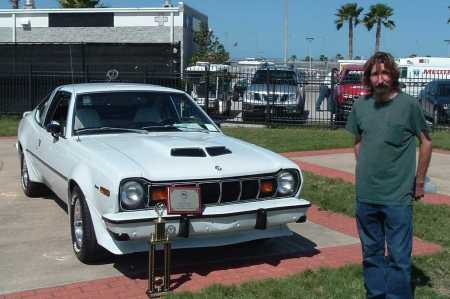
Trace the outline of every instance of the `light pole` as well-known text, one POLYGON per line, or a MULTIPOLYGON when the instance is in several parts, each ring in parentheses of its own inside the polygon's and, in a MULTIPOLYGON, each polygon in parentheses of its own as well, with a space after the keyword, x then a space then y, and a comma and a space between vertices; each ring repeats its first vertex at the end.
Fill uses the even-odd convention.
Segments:
POLYGON ((312 62, 310 47, 311 44, 314 39, 314 37, 307 37, 305 38, 307 42, 308 49, 307 53, 308 51, 309 65, 309 71, 311 77, 312 71, 312 62))
POLYGON ((448 57, 450 57, 450 39, 447 39, 443 41, 447 43, 448 51, 448 57))
POLYGON ((288 0, 285 0, 284 11, 284 64, 287 65, 288 59, 288 0))

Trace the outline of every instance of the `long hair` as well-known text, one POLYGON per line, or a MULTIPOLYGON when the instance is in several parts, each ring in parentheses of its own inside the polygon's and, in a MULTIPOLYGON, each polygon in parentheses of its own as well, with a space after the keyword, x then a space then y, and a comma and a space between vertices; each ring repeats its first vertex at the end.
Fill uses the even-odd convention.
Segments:
POLYGON ((371 95, 373 92, 373 87, 370 79, 371 75, 372 68, 377 64, 384 64, 384 68, 389 72, 391 77, 393 90, 400 91, 400 86, 399 79, 400 73, 397 65, 395 62, 394 58, 391 54, 384 52, 377 52, 364 64, 363 82, 365 86, 369 89, 371 95))

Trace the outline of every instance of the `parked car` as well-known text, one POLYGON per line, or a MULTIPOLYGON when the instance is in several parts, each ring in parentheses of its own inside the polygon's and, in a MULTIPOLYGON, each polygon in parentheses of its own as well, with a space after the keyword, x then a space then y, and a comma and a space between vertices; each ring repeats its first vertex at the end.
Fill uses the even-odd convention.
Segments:
POLYGON ((448 123, 450 119, 450 79, 441 79, 429 82, 425 87, 419 94, 418 100, 424 112, 426 118, 430 119, 434 124, 448 123))
POLYGON ((336 112, 336 121, 346 121, 349 113, 352 109, 354 101, 358 100, 362 96, 368 95, 369 90, 363 85, 363 65, 359 64, 350 64, 344 66, 339 76, 339 81, 335 89, 335 99, 337 99, 336 103, 337 107, 336 112))
POLYGON ((197 62, 196 65, 188 67, 187 66, 185 76, 192 84, 191 96, 205 111, 206 100, 208 97, 208 112, 215 114, 229 114, 231 109, 231 101, 232 97, 231 82, 230 66, 222 64, 210 64, 206 62, 197 62))
POLYGON ((243 103, 243 109, 242 116, 243 120, 257 120, 255 121, 265 120, 268 116, 273 120, 307 118, 308 114, 305 111, 305 99, 303 95, 303 88, 298 80, 298 76, 294 70, 281 67, 267 66, 256 71, 249 86, 244 94, 243 103))
POLYGON ((154 221, 158 215, 155 210, 156 203, 163 203, 166 207, 163 216, 167 221, 167 233, 173 241, 173 248, 215 246, 292 234, 285 224, 305 221, 309 202, 300 198, 303 182, 302 172, 294 162, 261 147, 224 135, 221 130, 195 102, 189 95, 178 90, 151 85, 99 83, 61 86, 57 88, 32 111, 26 112, 19 124, 17 148, 20 160, 22 189, 27 196, 40 196, 47 185, 62 201, 67 202, 73 248, 77 257, 84 262, 96 261, 103 248, 115 255, 148 250, 149 235, 154 232, 154 221))

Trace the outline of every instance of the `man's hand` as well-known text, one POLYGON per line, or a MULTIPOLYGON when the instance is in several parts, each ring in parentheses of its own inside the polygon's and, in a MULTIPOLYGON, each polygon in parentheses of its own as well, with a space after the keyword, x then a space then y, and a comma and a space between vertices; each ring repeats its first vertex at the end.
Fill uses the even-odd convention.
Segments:
POLYGON ((414 199, 417 200, 419 200, 423 198, 424 196, 424 182, 416 182, 415 189, 414 199))

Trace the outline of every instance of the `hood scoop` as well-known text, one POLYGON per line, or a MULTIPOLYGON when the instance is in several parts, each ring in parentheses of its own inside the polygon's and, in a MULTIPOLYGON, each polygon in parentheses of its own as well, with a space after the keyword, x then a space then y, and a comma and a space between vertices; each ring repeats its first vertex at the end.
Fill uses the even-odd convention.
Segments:
POLYGON ((171 154, 172 156, 185 157, 206 157, 206 154, 204 150, 200 148, 174 148, 172 149, 171 150, 171 154))
POLYGON ((206 149, 207 153, 211 156, 217 156, 229 154, 233 153, 230 150, 224 146, 217 146, 213 147, 206 147, 206 149))

